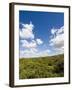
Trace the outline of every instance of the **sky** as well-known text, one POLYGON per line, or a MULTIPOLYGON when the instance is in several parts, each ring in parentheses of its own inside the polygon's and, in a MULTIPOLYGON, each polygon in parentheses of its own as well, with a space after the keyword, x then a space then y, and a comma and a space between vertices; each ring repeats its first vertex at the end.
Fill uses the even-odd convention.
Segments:
POLYGON ((41 12, 37 11, 39 12, 35 11, 19 11, 19 33, 20 31, 19 36, 19 44, 20 58, 40 57, 49 56, 60 54, 64 53, 64 13, 58 12, 41 12))

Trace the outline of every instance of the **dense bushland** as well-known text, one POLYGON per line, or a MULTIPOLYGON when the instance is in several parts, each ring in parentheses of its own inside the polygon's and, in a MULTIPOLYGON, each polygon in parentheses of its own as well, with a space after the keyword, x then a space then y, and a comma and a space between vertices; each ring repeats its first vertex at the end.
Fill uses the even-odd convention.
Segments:
POLYGON ((39 78, 44 78, 59 77, 63 77, 64 75, 64 55, 62 54, 63 55, 50 56, 46 57, 34 58, 23 58, 19 60, 19 77, 20 79, 24 79, 39 78))

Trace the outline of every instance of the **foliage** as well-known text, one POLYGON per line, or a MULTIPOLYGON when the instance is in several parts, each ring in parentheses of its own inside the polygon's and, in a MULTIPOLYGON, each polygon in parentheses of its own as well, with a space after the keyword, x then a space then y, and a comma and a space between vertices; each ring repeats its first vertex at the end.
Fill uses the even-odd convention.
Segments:
POLYGON ((19 78, 22 79, 38 78, 44 78, 59 77, 63 77, 64 75, 64 55, 57 55, 55 56, 42 57, 38 58, 23 58, 19 60, 19 78))

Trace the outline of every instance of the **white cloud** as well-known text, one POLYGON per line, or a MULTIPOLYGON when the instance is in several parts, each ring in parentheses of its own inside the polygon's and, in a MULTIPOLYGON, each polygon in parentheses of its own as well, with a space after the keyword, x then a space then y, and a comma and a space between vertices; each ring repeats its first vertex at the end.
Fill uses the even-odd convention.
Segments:
POLYGON ((31 50, 30 48, 31 52, 36 53, 38 51, 37 48, 31 48, 31 50))
POLYGON ((24 39, 34 39, 33 28, 34 30, 34 26, 31 21, 30 24, 22 24, 23 26, 22 30, 20 30, 20 37, 24 39))
POLYGON ((41 50, 37 55, 37 57, 44 57, 49 56, 49 55, 51 52, 52 51, 48 49, 41 52, 41 50))
POLYGON ((22 47, 27 48, 33 48, 37 47, 37 45, 35 41, 33 40, 30 42, 29 42, 26 40, 21 40, 22 46, 22 47))
POLYGON ((31 49, 20 51, 20 58, 33 58, 37 57, 35 58, 40 57, 45 57, 49 55, 48 53, 52 51, 48 50, 46 50, 42 51, 42 52, 37 50, 36 48, 33 48, 31 49))
POLYGON ((20 40, 21 44, 22 42, 22 47, 27 48, 35 48, 39 45, 43 44, 43 41, 40 39, 33 40, 29 41, 25 39, 26 40, 20 40))
POLYGON ((41 51, 43 52, 39 52, 37 55, 37 57, 44 57, 48 56, 48 51, 41 51))
POLYGON ((55 34, 57 30, 57 29, 52 28, 51 30, 51 34, 55 34))
POLYGON ((48 50, 45 51, 49 53, 52 51, 48 49, 48 50))
POLYGON ((64 34, 59 34, 61 35, 58 35, 54 38, 50 40, 50 45, 56 47, 56 48, 60 48, 60 47, 64 46, 64 34))
POLYGON ((64 48, 64 26, 59 29, 54 30, 56 31, 53 35, 55 36, 52 38, 51 39, 49 42, 50 42, 50 46, 51 46, 56 50, 63 52, 64 50, 63 46, 64 48))
POLYGON ((59 30, 58 28, 57 34, 63 34, 64 32, 64 26, 62 26, 59 30))
POLYGON ((36 41, 38 45, 43 44, 43 41, 40 39, 36 39, 36 41))
POLYGON ((47 55, 48 52, 47 51, 45 52, 41 52, 38 50, 38 46, 44 43, 43 42, 40 38, 35 39, 35 35, 33 33, 34 26, 31 21, 30 24, 22 24, 23 27, 21 31, 20 29, 20 38, 21 36, 20 41, 20 58, 24 58, 22 57, 26 58, 35 57, 39 57, 45 55, 43 56, 47 55))
POLYGON ((33 48, 29 49, 21 50, 21 54, 22 53, 26 55, 27 54, 28 55, 29 53, 29 55, 33 54, 37 52, 37 49, 33 48))
POLYGON ((29 56, 31 53, 29 50, 20 50, 20 58, 24 58, 29 56))
POLYGON ((29 48, 31 49, 20 50, 20 58, 26 58, 35 57, 38 50, 35 48, 29 48))
POLYGON ((21 39, 20 42, 22 43, 22 47, 27 48, 33 48, 38 46, 36 45, 40 45, 43 44, 43 41, 40 39, 39 38, 35 40, 34 37, 35 37, 33 33, 34 24, 33 26, 32 22, 29 23, 31 24, 22 24, 23 26, 22 30, 20 30, 20 35, 21 39), (28 39, 32 39, 31 40, 29 43, 28 39))

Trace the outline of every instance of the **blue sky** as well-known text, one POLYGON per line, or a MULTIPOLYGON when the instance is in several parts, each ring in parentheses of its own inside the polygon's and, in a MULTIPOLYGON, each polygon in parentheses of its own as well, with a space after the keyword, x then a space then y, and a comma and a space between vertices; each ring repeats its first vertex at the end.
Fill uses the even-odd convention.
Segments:
POLYGON ((58 54, 63 53, 64 49, 63 51, 64 47, 64 36, 63 38, 64 34, 64 13, 50 12, 45 12, 29 11, 19 11, 19 22, 20 38, 20 57, 28 57, 33 56, 31 57, 46 55, 44 56, 50 55, 54 55, 58 54), (35 45, 35 48, 34 46, 32 47, 31 45, 35 45), (34 53, 31 51, 35 51, 34 53), (58 39, 61 38, 61 40, 58 39), (26 46, 29 45, 28 47, 26 46))

